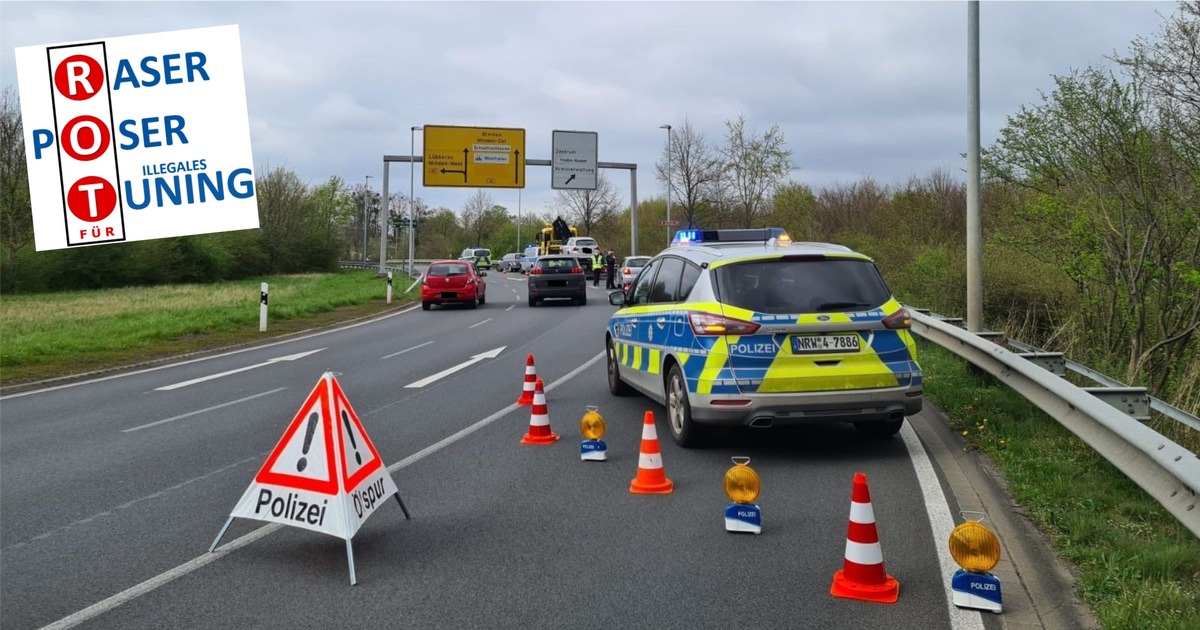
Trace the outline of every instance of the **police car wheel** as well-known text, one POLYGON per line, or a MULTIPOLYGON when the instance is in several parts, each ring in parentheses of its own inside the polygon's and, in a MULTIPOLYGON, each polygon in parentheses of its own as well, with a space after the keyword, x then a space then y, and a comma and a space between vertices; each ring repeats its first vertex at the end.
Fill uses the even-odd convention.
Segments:
POLYGON ((614 346, 610 339, 607 344, 607 369, 609 390, 612 395, 619 396, 628 396, 634 393, 630 386, 621 380, 619 373, 619 367, 614 346))
POLYGON ((680 367, 676 364, 671 367, 666 384, 666 395, 668 422, 672 437, 679 446, 689 447, 699 445, 705 436, 704 428, 699 426, 692 420, 690 404, 685 380, 680 367))
POLYGON ((873 438, 885 438, 890 437, 899 432, 902 427, 904 420, 902 418, 898 420, 892 420, 868 422, 859 422, 854 424, 856 430, 866 436, 873 438))

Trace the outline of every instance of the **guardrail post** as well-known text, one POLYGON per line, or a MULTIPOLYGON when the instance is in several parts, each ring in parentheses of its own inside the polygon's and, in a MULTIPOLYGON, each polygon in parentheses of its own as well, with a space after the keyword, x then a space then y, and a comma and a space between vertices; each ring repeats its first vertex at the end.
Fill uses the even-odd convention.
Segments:
POLYGON ((268 283, 264 282, 261 284, 260 307, 260 332, 266 332, 267 328, 268 291, 268 283))
POLYGON ((387 296, 386 303, 391 305, 393 294, 393 272, 388 270, 387 275, 387 296))
POLYGON ((1095 396, 1102 401, 1133 418, 1144 422, 1150 420, 1150 400, 1145 387, 1084 387, 1083 390, 1095 396))
POLYGON ((1065 377, 1066 373, 1066 361, 1064 353, 1058 352, 1027 352, 1016 354, 1020 357, 1043 368, 1060 377, 1065 377))

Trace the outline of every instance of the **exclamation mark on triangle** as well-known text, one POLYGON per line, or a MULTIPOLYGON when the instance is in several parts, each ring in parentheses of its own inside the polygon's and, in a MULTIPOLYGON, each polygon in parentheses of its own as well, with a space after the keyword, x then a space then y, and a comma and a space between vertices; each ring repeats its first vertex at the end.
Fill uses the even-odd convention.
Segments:
POLYGON ((297 461, 297 472, 303 472, 307 464, 306 456, 311 446, 317 422, 319 418, 319 414, 313 411, 309 418, 305 438, 302 449, 303 456, 297 461))
POLYGON ((346 411, 342 409, 341 416, 346 428, 346 433, 355 451, 356 462, 360 465, 362 464, 361 454, 357 451, 357 447, 352 428, 346 411))

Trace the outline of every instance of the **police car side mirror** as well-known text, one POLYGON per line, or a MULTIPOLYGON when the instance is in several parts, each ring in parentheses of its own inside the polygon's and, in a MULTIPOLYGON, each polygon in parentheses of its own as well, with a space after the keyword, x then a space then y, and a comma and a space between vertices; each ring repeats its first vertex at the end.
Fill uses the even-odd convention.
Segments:
POLYGON ((609 300, 610 304, 617 306, 622 306, 625 302, 625 297, 624 292, 618 291, 609 294, 609 300))

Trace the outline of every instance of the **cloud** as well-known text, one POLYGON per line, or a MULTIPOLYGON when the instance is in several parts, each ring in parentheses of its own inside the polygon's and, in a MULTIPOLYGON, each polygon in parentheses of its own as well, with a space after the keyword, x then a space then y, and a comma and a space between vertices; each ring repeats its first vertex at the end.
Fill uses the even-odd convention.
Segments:
MULTIPOLYGON (((286 164, 311 182, 337 175, 356 182, 369 172, 382 184, 382 155, 409 153, 412 124, 525 127, 529 157, 548 158, 553 129, 598 131, 602 160, 638 163, 639 198, 663 194, 653 170, 666 139, 660 123, 682 124, 685 117, 714 144, 723 141, 724 122, 742 113, 757 131, 779 123, 802 169, 796 177, 817 186, 869 173, 882 183, 900 182, 939 166, 959 174, 966 143, 966 4, 961 2, 613 2, 318 2, 38 3, 4 2, 0 39, 8 47, 228 24, 239 24, 256 163, 286 164)), ((995 140, 1007 116, 1053 87, 1051 75, 1106 61, 1104 56, 1126 49, 1134 36, 1155 34, 1171 2, 987 2, 980 5, 982 134, 985 144, 995 140)), ((531 167, 521 199, 525 211, 540 211, 554 201, 547 168, 531 167)), ((473 189, 419 189, 417 193, 434 205, 460 208, 473 189)), ((13 54, 0 59, 0 79, 15 85, 13 54)), ((515 209, 517 190, 491 190, 496 202, 515 209)), ((407 166, 393 167, 391 187, 407 190, 407 166)), ((628 196, 628 172, 607 172, 624 198, 628 196)))

